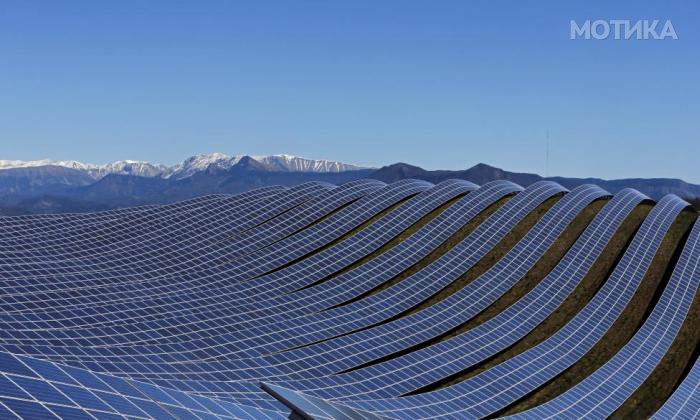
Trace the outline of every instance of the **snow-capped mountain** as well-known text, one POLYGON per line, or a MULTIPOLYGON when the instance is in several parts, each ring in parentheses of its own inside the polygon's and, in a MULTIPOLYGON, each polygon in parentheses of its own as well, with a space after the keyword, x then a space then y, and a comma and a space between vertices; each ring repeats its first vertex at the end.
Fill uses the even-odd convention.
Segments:
POLYGON ((51 166, 57 166, 81 171, 87 174, 91 177, 97 180, 109 174, 133 175, 151 177, 159 176, 169 168, 164 165, 154 165, 147 162, 126 160, 114 162, 102 165, 77 162, 72 160, 62 161, 44 159, 42 160, 29 161, 9 160, 0 160, 0 170, 4 169, 21 168, 29 168, 51 166))
MULTIPOLYGON (((279 155, 259 156, 251 156, 252 159, 267 166, 269 170, 292 172, 333 173, 347 171, 367 169, 359 166, 334 161, 310 159, 284 154, 279 155)), ((212 153, 193 156, 178 164, 171 167, 161 175, 165 178, 183 179, 198 172, 212 167, 225 170, 229 169, 238 163, 246 155, 231 156, 221 153, 212 153)))
POLYGON ((91 165, 71 160, 63 161, 59 161, 47 159, 40 160, 29 161, 13 160, 0 160, 0 169, 24 168, 29 167, 52 166, 58 166, 72 169, 83 170, 88 170, 99 165, 91 165))
POLYGON ((150 162, 126 160, 117 161, 103 165, 95 165, 95 167, 88 169, 88 173, 94 178, 99 179, 109 174, 136 175, 136 176, 153 177, 161 176, 168 168, 167 166, 159 164, 151 164, 150 162))
POLYGON ((253 159, 281 170, 293 172, 318 172, 322 173, 333 172, 339 172, 355 170, 366 169, 358 166, 334 161, 309 159, 285 154, 268 156, 253 156, 253 159))
POLYGON ((213 153, 209 154, 202 154, 189 157, 180 163, 170 167, 160 175, 165 178, 180 179, 188 177, 200 171, 206 170, 211 167, 222 169, 224 170, 229 169, 239 161, 240 157, 236 156, 232 157, 221 153, 213 153))
MULTIPOLYGON (((176 165, 169 166, 141 161, 126 160, 103 164, 97 164, 83 163, 71 160, 62 161, 45 159, 31 161, 9 160, 0 160, 0 169, 23 168, 49 166, 56 166, 79 170, 98 180, 109 174, 133 175, 147 177, 156 177, 178 179, 186 178, 198 172, 213 168, 228 170, 239 162, 244 156, 231 156, 221 153, 212 153, 193 156, 176 165)), ((334 161, 309 159, 285 154, 265 156, 253 156, 252 158, 274 171, 295 172, 333 173, 364 169, 363 167, 334 161)))

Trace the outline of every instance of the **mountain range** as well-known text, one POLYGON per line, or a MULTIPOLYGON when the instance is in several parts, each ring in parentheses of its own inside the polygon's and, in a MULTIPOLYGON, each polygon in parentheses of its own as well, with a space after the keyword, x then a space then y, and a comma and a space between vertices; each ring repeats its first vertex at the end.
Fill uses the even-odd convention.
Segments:
MULTIPOLYGON (((176 165, 169 166, 140 161, 119 161, 102 165, 81 163, 76 161, 16 161, 0 160, 0 214, 54 213, 92 211, 135 205, 171 202, 211 193, 236 193, 268 185, 292 185, 313 180, 337 184, 366 177, 388 182, 409 178, 423 179, 435 183, 452 178, 465 179, 480 184, 499 179, 506 179, 524 186, 545 178, 536 174, 511 172, 481 163, 464 170, 428 170, 404 163, 398 163, 378 168, 369 168, 334 161, 309 159, 290 155, 255 156, 230 156, 220 153, 193 156, 176 165)), ((627 187, 635 188, 655 199, 672 192, 690 201, 700 202, 700 186, 669 178, 607 180, 592 178, 548 177, 570 189, 584 183, 594 183, 613 193, 627 187)))
MULTIPOLYGON (((84 163, 72 160, 62 161, 46 159, 32 161, 10 160, 0 160, 0 170, 43 167, 53 166, 76 170, 84 173, 96 180, 112 174, 181 179, 213 166, 223 169, 229 169, 240 161, 245 155, 231 156, 221 153, 213 153, 192 156, 180 163, 170 166, 142 161, 128 160, 117 161, 106 164, 96 164, 84 163)), ((254 160, 268 166, 268 170, 274 170, 294 172, 340 172, 361 169, 366 169, 359 166, 332 161, 308 159, 290 155, 282 154, 267 156, 252 156, 254 160)))

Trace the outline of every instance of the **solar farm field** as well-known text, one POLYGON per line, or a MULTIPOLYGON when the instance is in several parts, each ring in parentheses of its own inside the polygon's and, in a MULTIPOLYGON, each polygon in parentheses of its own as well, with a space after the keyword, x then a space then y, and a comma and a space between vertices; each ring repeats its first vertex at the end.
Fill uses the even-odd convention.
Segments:
POLYGON ((612 194, 593 184, 567 189, 552 181, 539 181, 525 188, 504 180, 478 185, 458 179, 435 184, 411 179, 388 184, 364 178, 337 186, 313 181, 292 187, 265 187, 237 195, 209 195, 172 204, 123 208, 104 212, 0 217, 0 418, 133 419, 255 419, 580 418, 696 418, 700 416, 700 292, 700 223, 693 207, 673 194, 656 201, 630 188, 612 194))

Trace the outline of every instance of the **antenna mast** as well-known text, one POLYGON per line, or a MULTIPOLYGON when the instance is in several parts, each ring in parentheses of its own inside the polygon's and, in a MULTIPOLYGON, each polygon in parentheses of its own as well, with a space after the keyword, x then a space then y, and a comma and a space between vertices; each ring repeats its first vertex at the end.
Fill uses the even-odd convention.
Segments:
POLYGON ((546 162, 545 173, 545 177, 549 177, 549 160, 550 134, 549 129, 547 129, 546 134, 546 162))

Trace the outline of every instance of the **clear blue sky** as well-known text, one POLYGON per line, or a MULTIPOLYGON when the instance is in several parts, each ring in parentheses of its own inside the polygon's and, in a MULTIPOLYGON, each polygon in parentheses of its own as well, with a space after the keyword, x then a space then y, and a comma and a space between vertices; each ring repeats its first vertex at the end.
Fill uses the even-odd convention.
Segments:
POLYGON ((73 159, 99 163, 123 158, 173 163, 195 153, 262 154, 286 153, 372 165, 403 161, 429 168, 457 169, 484 162, 512 170, 545 172, 545 132, 551 130, 550 175, 617 177, 678 177, 700 183, 700 2, 696 1, 297 1, 4 1, 0 2, 0 159, 73 159), (570 19, 672 19, 678 41, 570 41, 570 19))

